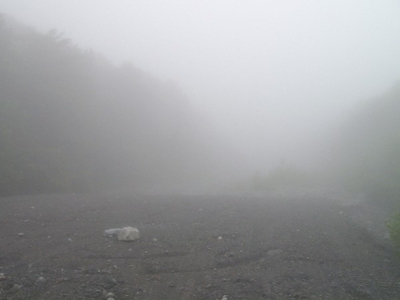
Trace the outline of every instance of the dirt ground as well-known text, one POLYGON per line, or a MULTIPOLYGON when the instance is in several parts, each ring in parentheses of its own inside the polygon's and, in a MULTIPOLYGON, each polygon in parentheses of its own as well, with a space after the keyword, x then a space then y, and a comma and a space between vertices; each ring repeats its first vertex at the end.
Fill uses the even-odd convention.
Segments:
POLYGON ((177 196, 112 194, 98 195, 55 195, 0 198, 0 299, 220 299, 400 299, 400 263, 396 258, 384 225, 390 210, 365 202, 349 204, 327 196, 212 195, 208 196, 195 195, 177 196), (132 226, 139 229, 141 237, 138 241, 126 242, 102 235, 105 229, 132 226))

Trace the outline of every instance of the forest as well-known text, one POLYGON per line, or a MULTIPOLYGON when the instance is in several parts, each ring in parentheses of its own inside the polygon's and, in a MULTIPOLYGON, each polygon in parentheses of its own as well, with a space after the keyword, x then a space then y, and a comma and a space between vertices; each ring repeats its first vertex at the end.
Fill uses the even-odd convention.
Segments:
POLYGON ((375 97, 356 107, 349 115, 342 124, 338 124, 337 133, 332 140, 331 156, 332 158, 329 167, 333 177, 339 183, 350 190, 365 191, 378 200, 383 197, 397 200, 400 195, 400 118, 400 84, 395 84, 391 89, 382 95, 375 97))
MULTIPOLYGON (((0 167, 0 195, 60 192, 80 192, 111 188, 146 189, 153 186, 166 186, 198 184, 210 179, 218 173, 217 158, 224 142, 218 140, 207 119, 191 107, 186 97, 175 83, 162 81, 137 68, 128 62, 116 67, 94 51, 83 51, 54 29, 43 35, 2 15, 0 22, 0 167)), ((218 166, 224 165, 223 160, 218 159, 218 166)))

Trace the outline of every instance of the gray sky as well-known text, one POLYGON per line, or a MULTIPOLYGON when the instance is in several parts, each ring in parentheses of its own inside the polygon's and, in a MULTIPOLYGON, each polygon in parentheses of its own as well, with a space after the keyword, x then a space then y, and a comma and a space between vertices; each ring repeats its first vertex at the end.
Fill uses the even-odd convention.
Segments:
POLYGON ((283 158, 289 161, 303 159, 302 153, 312 141, 311 137, 323 133, 325 129, 361 100, 381 94, 400 79, 400 1, 378 0, 302 0, 251 0, 247 1, 187 0, 144 0, 140 1, 124 0, 0 0, 0 11, 44 32, 54 28, 62 31, 82 48, 91 48, 118 64, 124 61, 131 61, 140 68, 160 78, 175 80, 197 107, 209 114, 219 129, 237 141, 237 147, 245 150, 261 165, 268 165, 283 158))

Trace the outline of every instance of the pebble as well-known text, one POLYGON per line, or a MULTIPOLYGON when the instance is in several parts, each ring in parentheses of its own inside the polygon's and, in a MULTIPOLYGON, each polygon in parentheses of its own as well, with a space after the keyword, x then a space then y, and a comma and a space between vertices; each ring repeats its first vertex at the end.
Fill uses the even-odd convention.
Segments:
POLYGON ((24 234, 23 232, 19 232, 21 233, 17 233, 19 234, 17 235, 21 237, 25 235, 24 234))
POLYGON ((222 240, 222 237, 220 236, 219 235, 218 240, 222 240))
POLYGON ((224 295, 221 300, 228 300, 227 295, 224 295))
POLYGON ((39 277, 36 281, 36 284, 45 284, 47 281, 47 279, 43 277, 39 277))
POLYGON ((107 293, 105 297, 108 299, 116 297, 115 296, 112 292, 108 292, 110 293, 107 293))
POLYGON ((2 281, 6 279, 6 277, 4 273, 0 273, 0 281, 2 281))
POLYGON ((11 290, 12 292, 16 292, 22 289, 22 285, 14 284, 11 290))
POLYGON ((269 250, 267 253, 267 255, 274 256, 274 255, 278 255, 282 253, 282 250, 278 249, 274 249, 276 250, 269 250))

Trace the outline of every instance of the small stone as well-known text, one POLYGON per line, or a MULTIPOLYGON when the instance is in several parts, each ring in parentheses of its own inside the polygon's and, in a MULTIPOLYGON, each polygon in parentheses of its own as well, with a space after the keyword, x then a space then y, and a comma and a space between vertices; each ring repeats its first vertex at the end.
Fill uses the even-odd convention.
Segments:
POLYGON ((12 288, 11 289, 12 292, 17 292, 22 289, 22 285, 14 284, 12 288))
POLYGON ((267 251, 267 255, 273 256, 278 255, 282 253, 282 250, 278 249, 274 249, 276 250, 271 250, 267 251))
POLYGON ((218 240, 222 240, 222 237, 220 236, 219 235, 218 240))
POLYGON ((47 283, 47 279, 43 277, 39 277, 36 281, 36 284, 43 284, 47 283))
POLYGON ((153 238, 153 242, 157 243, 157 239, 155 238, 153 238))
POLYGON ((228 300, 227 295, 224 295, 221 300, 228 300))
POLYGON ((68 242, 72 243, 74 241, 70 238, 68 238, 68 242))
POLYGON ((55 280, 56 285, 57 284, 64 282, 69 280, 69 279, 65 277, 62 277, 55 280))
POLYGON ((0 281, 2 281, 6 279, 6 277, 4 273, 0 273, 0 281))
POLYGON ((108 299, 110 298, 114 298, 115 296, 112 292, 108 292, 110 293, 107 293, 105 297, 108 299))
POLYGON ((23 234, 25 233, 21 232, 17 234, 19 235, 17 236, 23 237, 25 235, 23 234))

